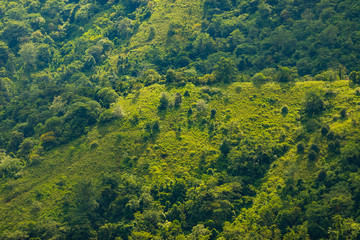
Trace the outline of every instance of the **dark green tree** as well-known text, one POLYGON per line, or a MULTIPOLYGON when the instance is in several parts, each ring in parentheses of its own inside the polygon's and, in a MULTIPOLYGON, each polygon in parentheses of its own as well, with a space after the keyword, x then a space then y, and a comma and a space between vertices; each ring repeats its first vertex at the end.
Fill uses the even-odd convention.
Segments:
POLYGON ((235 64, 231 59, 222 57, 215 67, 214 70, 214 75, 216 79, 216 81, 225 83, 229 83, 235 81, 238 74, 238 71, 235 64))
POLYGON ((304 109, 305 113, 306 113, 310 116, 320 114, 324 109, 324 103, 322 99, 317 92, 313 91, 309 91, 311 92, 307 92, 305 96, 304 109))
POLYGON ((162 93, 160 97, 160 103, 158 107, 159 110, 162 111, 167 109, 169 104, 169 100, 167 95, 166 93, 162 93))

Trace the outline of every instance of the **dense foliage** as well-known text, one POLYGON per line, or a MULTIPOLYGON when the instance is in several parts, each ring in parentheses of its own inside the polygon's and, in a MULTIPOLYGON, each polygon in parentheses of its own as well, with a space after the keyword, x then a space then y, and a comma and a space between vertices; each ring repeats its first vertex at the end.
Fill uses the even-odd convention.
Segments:
POLYGON ((236 0, 23 0, 15 2, 4 0, 0 2, 0 189, 0 239, 355 239, 360 237, 360 152, 359 148, 360 58, 360 3, 356 0, 236 0))

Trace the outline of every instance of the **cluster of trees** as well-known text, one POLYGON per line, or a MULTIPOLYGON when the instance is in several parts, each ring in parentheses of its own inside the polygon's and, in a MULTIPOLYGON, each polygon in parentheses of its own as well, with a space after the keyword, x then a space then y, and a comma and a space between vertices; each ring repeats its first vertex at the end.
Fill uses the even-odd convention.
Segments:
MULTIPOLYGON (((194 68, 200 75, 212 73, 220 58, 223 57, 231 59, 239 71, 253 74, 267 68, 274 68, 280 65, 295 69, 300 76, 317 74, 329 69, 336 70, 345 66, 345 69, 358 71, 359 64, 357 32, 353 30, 358 28, 358 22, 355 13, 358 8, 356 1, 313 1, 309 2, 293 1, 289 2, 275 1, 257 1, 247 0, 239 2, 233 1, 224 1, 206 0, 204 4, 204 19, 202 23, 200 32, 194 32, 185 47, 181 44, 174 44, 162 50, 155 45, 151 51, 155 54, 150 54, 145 60, 154 65, 158 71, 163 73, 170 67, 174 69, 184 68, 188 69, 194 68)), ((176 35, 169 34, 176 42, 176 35)), ((177 22, 176 25, 182 26, 182 22, 177 22)))

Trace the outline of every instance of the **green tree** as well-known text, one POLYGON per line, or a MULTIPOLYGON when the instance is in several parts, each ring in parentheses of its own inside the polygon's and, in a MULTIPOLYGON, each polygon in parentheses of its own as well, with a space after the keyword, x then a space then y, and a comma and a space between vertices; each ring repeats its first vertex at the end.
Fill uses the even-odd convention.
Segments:
POLYGON ((17 47, 23 37, 27 36, 30 32, 30 27, 27 26, 24 22, 14 21, 9 21, 4 29, 2 33, 2 37, 11 49, 12 48, 17 47))
POLYGON ((352 71, 349 76, 349 78, 352 82, 356 84, 360 83, 360 72, 352 71))
POLYGON ((238 74, 238 71, 236 67, 234 62, 231 59, 222 57, 215 67, 214 68, 214 75, 216 79, 218 82, 229 83, 235 81, 238 74))
POLYGON ((109 108, 112 103, 116 102, 119 96, 115 91, 114 89, 109 87, 106 87, 101 89, 97 92, 97 96, 99 100, 99 101, 103 107, 108 108, 109 108))
POLYGON ((31 70, 35 70, 37 65, 38 49, 36 44, 31 42, 27 42, 29 43, 22 44, 20 47, 19 54, 26 70, 30 71, 31 70))
POLYGON ((74 190, 75 198, 70 211, 69 212, 66 217, 66 220, 70 223, 71 227, 69 234, 69 239, 90 239, 94 237, 95 233, 92 226, 98 219, 97 210, 100 207, 97 201, 98 197, 98 193, 94 184, 92 180, 86 179, 81 179, 76 185, 74 190))
POLYGON ((159 103, 158 109, 162 111, 162 110, 166 110, 169 104, 169 100, 167 94, 165 93, 161 93, 160 98, 160 105, 159 103))
POLYGON ((304 109, 305 113, 306 113, 311 116, 313 115, 320 114, 324 109, 324 103, 322 99, 316 91, 308 91, 305 96, 304 109))
POLYGON ((14 158, 6 154, 4 150, 0 150, 0 175, 2 178, 6 177, 10 177, 12 176, 19 171, 22 167, 20 163, 20 160, 16 158, 14 158))
POLYGON ((7 62, 9 58, 9 53, 10 55, 9 49, 6 43, 5 43, 1 41, 0 42, 0 66, 4 66, 7 62))
POLYGON ((261 85, 266 83, 269 79, 262 73, 257 73, 250 79, 254 85, 261 85))
POLYGON ((287 67, 279 67, 278 72, 276 78, 278 82, 289 82, 294 81, 294 77, 297 75, 297 71, 294 70, 287 67))

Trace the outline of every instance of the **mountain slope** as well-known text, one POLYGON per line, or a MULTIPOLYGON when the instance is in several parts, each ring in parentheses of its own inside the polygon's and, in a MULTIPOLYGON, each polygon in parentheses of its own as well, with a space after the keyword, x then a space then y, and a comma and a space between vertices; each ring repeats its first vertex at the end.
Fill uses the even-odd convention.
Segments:
POLYGON ((355 0, 308 1, 248 0, 233 1, 205 0, 95 0, 30 0, 14 2, 3 0, 0 4, 0 239, 355 239, 359 237, 360 192, 359 179, 359 86, 359 2, 355 0))
MULTIPOLYGON (((322 202, 326 206, 332 207, 332 201, 324 201, 337 185, 330 182, 343 179, 351 184, 347 194, 356 198, 351 179, 357 176, 354 166, 350 169, 345 168, 339 176, 335 171, 342 165, 347 147, 359 141, 357 123, 359 112, 356 105, 360 99, 349 86, 347 80, 332 83, 310 82, 291 85, 267 84, 259 88, 247 83, 236 83, 227 87, 211 88, 188 85, 182 88, 166 88, 160 85, 153 85, 119 100, 126 114, 124 119, 94 127, 80 139, 45 153, 41 157, 41 162, 21 170, 16 178, 2 183, 2 229, 22 229, 22 233, 34 237, 50 218, 60 226, 65 223, 66 228, 62 227, 60 236, 76 237, 80 227, 90 223, 90 232, 83 231, 81 237, 94 236, 96 229, 98 237, 105 232, 124 237, 131 233, 132 239, 145 233, 167 238, 171 235, 186 234, 197 234, 195 228, 189 232, 193 227, 202 223, 208 228, 216 230, 227 239, 238 238, 240 228, 244 237, 260 234, 269 239, 272 231, 270 227, 275 224, 275 234, 290 234, 278 219, 287 211, 296 208, 303 216, 292 227, 291 232, 306 234, 306 230, 300 231, 300 227, 308 226, 308 234, 313 234, 307 222, 315 221, 307 218, 310 202, 302 202, 307 198, 322 202), (326 110, 317 118, 318 124, 329 127, 341 140, 339 152, 328 150, 329 141, 318 127, 309 130, 305 119, 302 124, 296 119, 301 118, 305 93, 315 88, 326 97, 326 110), (158 110, 160 93, 165 92, 173 98, 178 91, 183 95, 187 91, 190 96, 183 96, 180 108, 169 107, 165 110, 158 110), (314 161, 307 159, 312 143, 321 148, 314 161), (89 198, 98 203, 90 209, 82 209, 78 202, 88 202, 89 198), (293 184, 302 180, 302 190, 299 196, 294 193, 293 184), (305 144, 305 154, 297 153, 297 145, 300 141, 305 144), (220 232, 225 221, 232 222, 240 214, 234 225, 226 225, 224 233, 220 232), (181 229, 174 233, 167 228, 180 223, 181 229), (347 109, 347 117, 336 116, 342 108, 347 109), (281 110, 286 104, 289 112, 282 115, 281 110), (325 179, 319 180, 320 172, 325 172, 325 179), (128 213, 121 213, 121 203, 128 213), (74 220, 74 214, 79 214, 82 218, 74 220), (159 130, 154 129, 154 123, 159 123, 159 130), (193 108, 193 113, 189 116, 188 108, 193 108), (229 150, 224 149, 224 142, 227 142, 229 150), (311 190, 306 198, 302 194, 311 190), (88 198, 84 197, 82 191, 86 191, 88 198), (110 225, 118 230, 109 230, 110 225), (211 117, 214 108, 217 112, 211 117), (180 211, 179 215, 173 212, 180 211)), ((337 202, 346 208, 329 214, 351 220, 348 209, 356 206, 337 202)), ((218 235, 213 230, 212 237, 218 235)))

